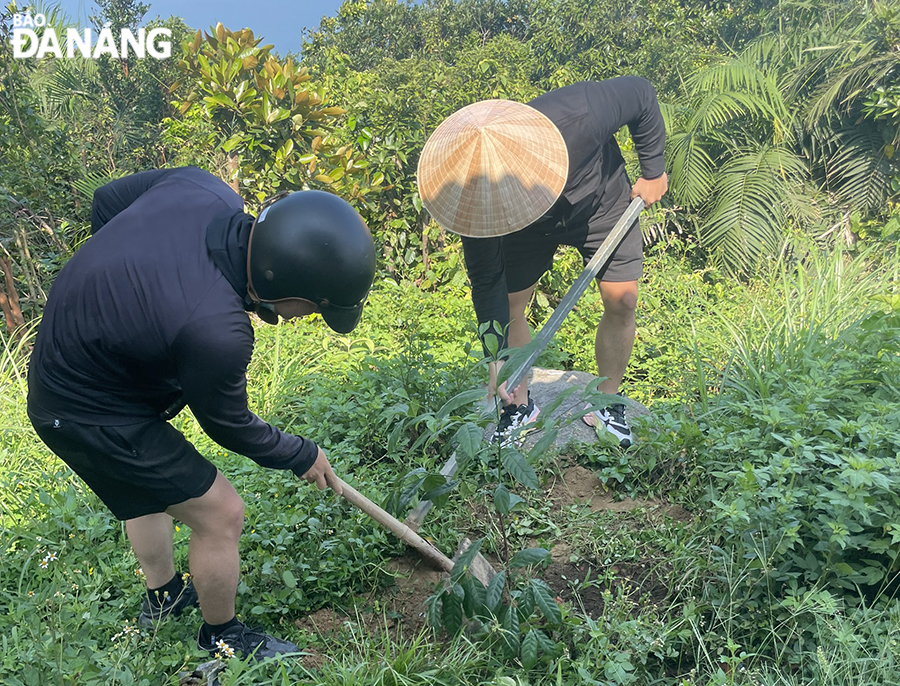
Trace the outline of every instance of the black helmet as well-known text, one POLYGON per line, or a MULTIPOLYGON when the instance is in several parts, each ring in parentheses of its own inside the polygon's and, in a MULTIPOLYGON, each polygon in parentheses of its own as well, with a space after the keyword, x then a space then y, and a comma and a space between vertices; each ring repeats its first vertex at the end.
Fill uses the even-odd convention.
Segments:
POLYGON ((251 231, 248 250, 248 289, 253 298, 265 303, 270 303, 293 298, 302 298, 315 303, 327 324, 338 333, 350 333, 358 323, 375 274, 375 260, 373 239, 363 219, 346 201, 331 193, 311 190, 291 193, 263 208, 251 231))

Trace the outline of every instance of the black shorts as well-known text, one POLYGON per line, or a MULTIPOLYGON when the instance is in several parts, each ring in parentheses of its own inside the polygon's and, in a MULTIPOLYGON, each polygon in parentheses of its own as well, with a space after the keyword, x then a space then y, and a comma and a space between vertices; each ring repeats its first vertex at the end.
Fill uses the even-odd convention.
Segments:
POLYGON ((164 512, 168 507, 205 494, 213 484, 217 474, 216 467, 198 452, 179 431, 161 419, 143 419, 123 426, 102 426, 83 424, 63 419, 46 419, 29 414, 34 428, 45 444, 82 478, 119 520, 127 520, 145 515, 164 512))
MULTIPOLYGON (((505 264, 507 291, 513 293, 525 290, 537 283, 543 274, 551 269, 555 252, 560 245, 567 245, 577 248, 581 254, 585 265, 591 259, 631 203, 630 195, 622 194, 610 208, 598 208, 594 199, 588 199, 565 212, 565 220, 540 221, 512 234, 503 237, 503 251, 505 264)), ((638 281, 642 275, 642 236, 636 221, 599 275, 601 281, 617 282, 638 281)))

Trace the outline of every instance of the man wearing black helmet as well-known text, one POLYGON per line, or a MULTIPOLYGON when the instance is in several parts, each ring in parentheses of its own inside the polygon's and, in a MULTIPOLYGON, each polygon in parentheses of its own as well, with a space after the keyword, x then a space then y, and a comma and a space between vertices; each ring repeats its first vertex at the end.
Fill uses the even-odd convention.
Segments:
POLYGON ((187 404, 206 433, 225 449, 247 456, 264 467, 289 470, 316 486, 341 491, 324 452, 311 440, 283 433, 254 415, 247 407, 246 374, 255 336, 247 312, 256 312, 268 323, 319 312, 332 329, 346 334, 356 326, 374 277, 374 245, 362 218, 338 196, 318 191, 297 192, 278 199, 263 209, 257 219, 243 212, 243 200, 218 178, 197 168, 146 171, 107 184, 95 192, 92 210, 92 236, 60 272, 50 293, 30 362, 28 412, 37 433, 93 490, 124 525, 148 583, 139 621, 146 627, 199 602, 204 621, 198 636, 198 645, 212 653, 233 651, 259 659, 298 650, 293 644, 247 628, 236 619, 234 603, 239 574, 238 544, 243 520, 243 502, 226 478, 167 421, 187 404), (191 528, 189 555, 192 580, 185 585, 173 566, 173 517, 191 528))

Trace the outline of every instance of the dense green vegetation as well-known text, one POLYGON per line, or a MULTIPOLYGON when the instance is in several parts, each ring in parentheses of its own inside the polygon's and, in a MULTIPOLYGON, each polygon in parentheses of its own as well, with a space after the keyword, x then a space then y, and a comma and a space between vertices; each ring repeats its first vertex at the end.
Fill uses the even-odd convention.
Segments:
MULTIPOLYGON (((170 60, 13 60, 5 32, 0 41, 0 294, 5 295, 0 350, 0 680, 5 684, 149 684, 177 682, 176 674, 204 659, 192 643, 198 612, 149 632, 133 628, 143 582, 121 526, 35 436, 24 413, 28 351, 53 275, 86 238, 91 192, 107 179, 154 166, 197 164, 231 182, 252 209, 279 189, 330 188, 355 204, 369 222, 381 253, 375 290, 362 323, 350 336, 336 336, 316 318, 261 328, 250 374, 252 405, 267 421, 320 442, 340 475, 400 514, 428 489, 440 488, 442 504, 422 531, 447 553, 468 533, 505 573, 503 587, 481 589, 459 574, 423 608, 434 629, 409 614, 398 632, 391 609, 402 546, 340 500, 217 448, 187 414, 175 422, 229 477, 248 504, 238 605, 243 618, 304 645, 315 657, 259 667, 232 662, 221 683, 432 684, 892 685, 900 681, 897 575, 900 534, 900 255, 897 251, 900 123, 900 7, 897 2, 588 2, 584 0, 350 0, 306 36, 302 57, 281 54, 247 29, 216 27, 199 34, 174 17, 165 21, 183 45, 170 60), (424 140, 445 115, 477 98, 502 97, 524 100, 556 86, 628 73, 643 75, 657 87, 669 130, 670 195, 646 215, 647 262, 627 393, 651 407, 654 419, 638 425, 638 446, 626 452, 602 442, 497 453, 475 439, 492 417, 472 401, 485 378, 458 243, 429 220, 416 193, 415 167, 424 140), (606 485, 614 498, 637 497, 634 511, 610 511, 557 499, 558 485, 572 468, 606 485), (433 475, 457 445, 465 463, 452 490, 433 475), (342 613, 334 633, 312 631, 306 618, 318 610, 342 613)), ((593 331, 603 310, 598 293, 588 293, 540 360, 541 366, 593 371, 593 331)), ((531 323, 540 326, 573 279, 578 257, 565 252, 534 298, 531 323)), ((140 26, 147 7, 133 0, 105 0, 95 22, 140 26)), ((624 131, 620 142, 635 172, 637 158, 624 131)), ((185 566, 187 530, 180 530, 176 551, 185 566)))
MULTIPOLYGON (((786 275, 781 264, 743 285, 693 268, 677 242, 649 258, 655 274, 643 293, 638 339, 660 354, 643 358, 628 391, 653 406, 655 421, 638 426, 639 446, 627 452, 599 443, 523 454, 538 479, 537 490, 507 482, 517 500, 505 521, 474 503, 493 504, 497 487, 490 452, 468 463, 449 499, 422 531, 450 552, 463 532, 486 537, 481 547, 499 564, 526 548, 568 545, 564 560, 591 570, 552 588, 566 599, 552 622, 537 606, 520 619, 517 650, 500 641, 511 632, 422 635, 389 632, 392 573, 386 562, 403 547, 349 506, 284 474, 268 472, 213 445, 188 416, 177 423, 232 479, 248 505, 239 606, 243 617, 299 641, 325 662, 283 665, 289 683, 509 683, 507 676, 532 683, 673 684, 890 684, 897 680, 895 580, 900 383, 900 303, 895 278, 900 262, 894 251, 816 256, 786 275), (658 497, 629 514, 552 503, 546 492, 574 465, 591 471, 618 496, 658 497), (348 613, 339 637, 297 629, 293 621, 324 607, 348 613), (679 504, 692 514, 675 520, 659 504, 679 504), (544 636, 529 652, 528 631, 544 636)), ((3 386, 2 493, 4 557, 0 614, 7 638, 0 668, 4 683, 156 683, 201 659, 193 646, 196 612, 155 632, 125 633, 138 609, 141 580, 120 525, 34 437, 24 413, 24 361, 7 348, 0 371, 3 386)), ((383 280, 377 285, 368 316, 351 337, 336 336, 315 319, 260 329, 252 373, 252 404, 269 420, 322 442, 339 472, 372 498, 385 499, 415 466, 431 474, 447 458, 461 426, 486 420, 470 403, 443 414, 437 410, 460 392, 479 387, 485 371, 465 349, 474 324, 465 292, 448 289, 439 299, 412 285, 383 280)), ((589 306, 564 331, 560 345, 586 356, 590 344, 581 333, 600 313, 589 306)), ((511 590, 527 588, 545 573, 542 565, 515 572, 511 590)), ((257 683, 273 670, 243 674, 235 664, 226 683, 257 683)), ((187 532, 180 531, 178 553, 183 565, 187 532)))

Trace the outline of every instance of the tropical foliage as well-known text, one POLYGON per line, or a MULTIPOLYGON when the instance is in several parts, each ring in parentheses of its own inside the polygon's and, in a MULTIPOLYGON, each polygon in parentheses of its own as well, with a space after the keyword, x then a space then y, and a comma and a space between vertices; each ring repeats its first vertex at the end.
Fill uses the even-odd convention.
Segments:
MULTIPOLYGON (((119 523, 35 437, 26 414, 28 352, 52 278, 85 238, 92 190, 112 177, 156 166, 198 164, 231 182, 250 208, 280 190, 328 187, 363 212, 378 243, 380 272, 364 318, 352 336, 335 336, 316 318, 260 329, 248 386, 252 407, 273 424, 323 445, 339 473, 399 515, 426 496, 443 509, 421 532, 449 552, 466 530, 502 572, 485 588, 464 573, 473 553, 462 556, 448 582, 432 584, 430 603, 402 616, 393 610, 400 545, 343 502, 300 485, 292 474, 266 472, 212 444, 187 412, 175 424, 230 477, 248 506, 238 604, 243 618, 302 644, 313 655, 260 666, 232 659, 220 683, 417 684, 570 684, 698 686, 863 686, 900 684, 900 607, 897 603, 900 471, 898 237, 900 233, 900 7, 897 0, 750 0, 695 2, 679 0, 350 0, 306 35, 301 58, 281 53, 248 28, 217 26, 199 31, 169 17, 176 50, 171 60, 12 60, 8 21, 0 21, 0 300, 6 332, 0 332, 0 636, 0 682, 12 684, 172 684, 201 660, 181 621, 142 631, 130 624, 144 585, 119 523), (473 350, 475 324, 458 244, 429 218, 416 192, 415 170, 424 141, 445 116, 475 99, 499 97, 525 101, 553 87, 627 73, 643 75, 655 85, 667 120, 670 194, 646 215, 647 261, 627 392, 653 408, 654 420, 636 426, 639 443, 628 453, 598 440, 557 453, 551 445, 562 428, 545 405, 532 448, 485 446, 480 437, 491 415, 473 404, 486 372, 473 350), (594 484, 590 502, 559 500, 560 486, 594 484), (462 467, 450 482, 436 470, 455 451, 462 467), (303 628, 320 613, 334 613, 333 631, 303 628)), ((594 372, 594 330, 603 310, 599 293, 588 292, 539 361, 546 366, 594 372)), ((531 323, 541 325, 581 264, 572 252, 561 254, 535 296, 531 323)), ((148 7, 137 0, 99 0, 95 25, 140 26, 148 7)), ((626 131, 618 134, 631 174, 640 170, 626 131)), ((177 531, 178 565, 185 564, 187 531, 177 531)), ((53 26, 68 24, 61 11, 43 7, 53 26)))
MULTIPOLYGON (((218 24, 210 35, 199 31, 183 44, 183 57, 179 64, 188 92, 178 105, 181 116, 202 102, 201 115, 214 133, 212 142, 227 155, 227 178, 237 190, 260 203, 268 196, 282 191, 339 183, 335 190, 346 197, 355 200, 370 190, 364 173, 367 163, 347 145, 339 147, 328 141, 337 117, 346 113, 341 107, 325 106, 325 89, 309 85, 311 78, 306 68, 297 66, 290 58, 280 60, 271 54, 272 45, 260 46, 262 38, 255 38, 250 28, 234 32, 218 24)), ((179 81, 170 88, 175 91, 183 84, 179 81)))
POLYGON ((893 158, 898 134, 886 92, 900 79, 898 64, 900 16, 896 3, 858 8, 848 13, 823 12, 821 7, 793 7, 785 19, 804 30, 758 37, 737 55, 705 67, 689 79, 671 125, 672 199, 693 210, 700 241, 712 250, 718 250, 727 265, 737 269, 750 267, 778 252, 787 226, 811 231, 825 223, 849 228, 849 216, 853 211, 879 212, 889 197, 896 198, 899 167, 893 158))

